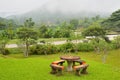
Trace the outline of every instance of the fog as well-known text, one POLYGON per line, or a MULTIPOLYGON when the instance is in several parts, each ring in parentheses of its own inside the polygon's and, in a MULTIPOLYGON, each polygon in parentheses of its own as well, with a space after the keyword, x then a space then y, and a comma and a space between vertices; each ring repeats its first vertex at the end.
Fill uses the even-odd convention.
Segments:
POLYGON ((57 11, 55 10, 59 10, 63 12, 76 12, 74 13, 82 11, 93 12, 103 12, 112 13, 114 11, 119 9, 120 7, 120 0, 0 0, 0 14, 5 15, 10 15, 14 14, 25 13, 38 8, 45 8, 52 12, 57 11))
POLYGON ((64 12, 78 12, 82 11, 93 12, 110 12, 110 13, 120 8, 120 0, 54 0, 48 3, 46 4, 48 5, 46 5, 49 10, 51 11, 60 10, 64 12))

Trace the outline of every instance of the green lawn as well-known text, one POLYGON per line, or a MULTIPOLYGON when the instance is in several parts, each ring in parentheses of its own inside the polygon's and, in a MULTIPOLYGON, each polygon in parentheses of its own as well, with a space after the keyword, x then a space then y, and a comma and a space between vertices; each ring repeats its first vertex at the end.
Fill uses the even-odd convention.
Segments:
MULTIPOLYGON (((59 60, 59 57, 64 54, 59 54, 43 56, 31 56, 28 58, 23 58, 21 54, 12 54, 8 56, 4 56, 0 55, 0 80, 120 80, 120 50, 115 50, 110 52, 107 58, 106 63, 103 63, 101 62, 102 54, 100 55, 98 55, 92 52, 87 52, 75 54, 73 54, 79 56, 83 59, 87 61, 86 62, 90 65, 88 69, 89 74, 85 75, 77 76, 73 73, 75 72, 68 72, 64 71, 62 76, 51 75, 49 72, 51 71, 51 70, 50 66, 49 66, 52 61, 59 60)), ((68 63, 63 64, 66 66, 67 64, 68 63)))

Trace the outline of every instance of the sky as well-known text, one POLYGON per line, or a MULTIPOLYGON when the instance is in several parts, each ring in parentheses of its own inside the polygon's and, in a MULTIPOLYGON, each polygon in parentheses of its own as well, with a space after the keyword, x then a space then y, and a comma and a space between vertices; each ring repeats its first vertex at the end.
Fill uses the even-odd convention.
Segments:
POLYGON ((0 0, 0 16, 3 15, 10 15, 11 13, 11 16, 14 12, 14 14, 18 14, 28 12, 35 9, 42 7, 46 7, 47 9, 51 11, 60 10, 64 12, 69 11, 77 12, 86 10, 87 11, 91 11, 95 12, 93 11, 104 12, 112 12, 118 9, 120 9, 120 0, 0 0))
POLYGON ((59 9, 63 11, 64 12, 71 11, 69 12, 73 11, 74 12, 85 11, 100 12, 112 12, 117 10, 120 9, 120 0, 54 0, 52 1, 47 5, 49 10, 54 11, 55 9, 59 9))
POLYGON ((37 8, 41 6, 48 1, 51 1, 49 0, 0 0, 0 12, 20 12, 20 13, 29 11, 33 9, 37 8))

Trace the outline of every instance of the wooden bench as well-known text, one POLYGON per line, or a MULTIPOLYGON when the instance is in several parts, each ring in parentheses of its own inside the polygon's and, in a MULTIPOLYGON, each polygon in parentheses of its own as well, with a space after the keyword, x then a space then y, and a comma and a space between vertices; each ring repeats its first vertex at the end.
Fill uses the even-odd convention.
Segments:
POLYGON ((65 61, 66 60, 57 60, 59 61, 55 61, 51 63, 54 64, 61 65, 62 66, 65 61))
POLYGON ((58 60, 60 61, 56 61, 52 62, 51 66, 50 64, 52 71, 49 73, 54 74, 59 73, 57 74, 61 75, 64 68, 63 63, 66 61, 62 60, 58 60))
POLYGON ((76 62, 80 64, 81 65, 87 63, 83 60, 75 60, 73 61, 73 65, 74 67, 76 62))
POLYGON ((73 69, 74 67, 75 73, 76 75, 80 75, 80 70, 82 69, 81 73, 83 74, 87 74, 88 72, 86 70, 89 65, 88 64, 87 65, 85 61, 81 60, 78 60, 73 62, 74 63, 73 66, 74 64, 73 69), (80 65, 75 65, 75 62, 80 63, 80 65))

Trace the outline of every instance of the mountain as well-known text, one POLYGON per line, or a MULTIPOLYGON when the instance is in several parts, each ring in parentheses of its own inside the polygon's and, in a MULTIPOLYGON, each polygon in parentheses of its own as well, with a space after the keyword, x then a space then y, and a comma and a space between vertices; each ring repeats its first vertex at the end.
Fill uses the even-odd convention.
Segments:
POLYGON ((49 10, 45 9, 37 9, 39 10, 35 10, 21 15, 15 15, 7 17, 9 19, 13 19, 18 22, 23 23, 26 19, 31 18, 37 23, 54 23, 63 21, 67 21, 71 19, 75 19, 73 18, 77 19, 80 19, 86 17, 93 17, 99 15, 103 17, 105 16, 109 16, 108 15, 107 13, 99 13, 89 12, 83 11, 76 13, 68 12, 64 13, 60 11, 50 12, 49 10))
POLYGON ((1 18, 0 16, 0 30, 2 30, 6 28, 8 26, 6 26, 9 20, 8 20, 4 18, 1 18))
POLYGON ((9 19, 14 19, 16 22, 23 23, 26 19, 31 18, 37 23, 56 23, 66 20, 64 21, 69 21, 71 19, 75 19, 73 18, 80 19, 86 17, 93 17, 99 15, 102 17, 109 16, 110 14, 111 13, 106 11, 106 12, 104 11, 108 9, 107 8, 104 10, 103 11, 102 6, 99 5, 99 7, 96 6, 98 3, 94 6, 95 5, 91 5, 87 2, 86 4, 86 2, 82 0, 82 3, 80 3, 81 0, 80 1, 78 0, 74 1, 70 0, 72 1, 68 0, 52 0, 52 1, 45 4, 41 7, 37 9, 31 11, 24 14, 19 15, 15 15, 7 17, 9 19), (79 3, 76 2, 78 1, 79 3))

